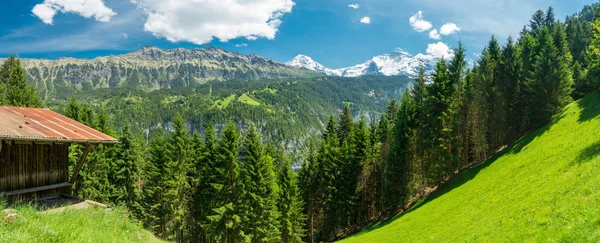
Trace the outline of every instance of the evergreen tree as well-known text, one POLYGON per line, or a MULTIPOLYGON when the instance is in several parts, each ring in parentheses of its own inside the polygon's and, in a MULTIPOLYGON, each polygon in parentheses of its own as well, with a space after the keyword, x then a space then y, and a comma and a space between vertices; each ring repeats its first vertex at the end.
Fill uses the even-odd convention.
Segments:
POLYGON ((155 130, 149 145, 147 156, 148 163, 146 163, 143 176, 145 182, 143 192, 144 198, 143 203, 146 213, 145 225, 151 228, 160 238, 168 238, 167 228, 170 218, 171 211, 169 205, 169 199, 165 197, 166 191, 170 189, 166 187, 167 183, 168 169, 166 165, 169 163, 169 159, 168 142, 163 129, 159 128, 155 130))
POLYGON ((353 123, 351 122, 353 121, 349 105, 345 105, 342 114, 340 118, 340 122, 338 126, 337 133, 338 131, 338 137, 340 140, 340 144, 341 144, 349 138, 350 132, 351 132, 353 123))
POLYGON ((318 163, 319 162, 314 148, 311 143, 309 146, 309 151, 305 162, 299 174, 299 186, 302 197, 305 203, 304 212, 307 217, 307 225, 308 229, 307 242, 315 242, 315 231, 321 228, 320 221, 321 223, 322 210, 324 203, 325 193, 324 189, 320 183, 319 171, 318 170, 320 167, 318 163))
POLYGON ((282 160, 283 167, 278 175, 278 183, 280 187, 277 205, 280 215, 278 220, 281 227, 281 233, 280 242, 287 243, 300 243, 305 235, 305 229, 304 227, 306 218, 302 212, 304 206, 297 183, 296 174, 292 171, 290 159, 285 155, 285 151, 282 147, 278 152, 277 160, 282 160))
MULTIPOLYGON (((552 35, 546 27, 540 33, 539 43, 541 47, 541 51, 540 55, 536 61, 533 79, 529 81, 529 87, 532 101, 531 112, 531 117, 534 127, 538 127, 543 125, 550 121, 551 117, 555 114, 565 105, 571 101, 571 95, 573 88, 572 74, 569 68, 570 54, 566 52, 562 56, 561 53, 566 46, 558 47, 556 46, 552 35)), ((559 33, 561 39, 566 38, 563 33, 559 33)), ((563 30, 560 28, 555 28, 559 31, 563 30)))
POLYGON ((194 164, 198 180, 194 188, 191 211, 193 216, 193 226, 196 230, 194 234, 195 241, 204 242, 217 240, 218 233, 215 232, 214 225, 210 222, 209 217, 213 214, 212 209, 216 207, 217 203, 215 196, 223 186, 225 179, 223 176, 224 169, 218 165, 217 151, 217 138, 216 131, 213 125, 209 124, 206 128, 205 133, 204 142, 199 137, 195 136, 196 154, 194 164))
POLYGON ((242 203, 242 197, 244 193, 240 176, 240 167, 238 158, 240 143, 240 135, 234 124, 230 122, 222 131, 221 139, 218 145, 218 160, 219 166, 216 166, 224 173, 221 175, 224 179, 223 184, 219 191, 215 208, 213 208, 213 214, 208 218, 215 226, 215 232, 220 232, 222 235, 218 237, 220 241, 229 243, 245 241, 247 237, 241 227, 242 219, 241 214, 246 214, 235 206, 242 203))
POLYGON ((502 126, 500 127, 504 132, 503 144, 507 144, 515 140, 518 136, 517 130, 519 125, 520 117, 524 110, 521 108, 524 106, 521 87, 522 87, 522 81, 521 77, 522 71, 522 64, 520 55, 520 51, 510 36, 502 50, 502 61, 499 66, 499 74, 498 88, 502 98, 502 110, 500 111, 504 116, 502 126))
POLYGON ((530 29, 533 37, 537 37, 542 28, 545 26, 546 22, 546 16, 543 10, 537 10, 532 17, 529 24, 530 29))
POLYGON ((272 157, 266 155, 258 133, 253 123, 244 138, 242 158, 244 163, 244 196, 243 203, 248 211, 244 218, 246 221, 244 229, 251 238, 251 242, 276 242, 280 241, 279 225, 277 219, 275 180, 272 157))
POLYGON ((0 91, 5 92, 2 96, 4 96, 0 101, 1 102, 11 106, 34 107, 42 107, 42 102, 36 90, 35 86, 28 84, 28 77, 26 72, 22 66, 20 60, 13 55, 10 55, 3 63, 0 69, 0 83, 3 83, 3 87, 1 87, 0 91))
POLYGON ((397 115, 393 132, 392 145, 385 172, 385 184, 384 195, 387 212, 393 215, 405 207, 409 195, 409 180, 411 164, 410 157, 410 150, 412 146, 413 138, 414 134, 412 129, 415 110, 415 107, 409 94, 406 91, 403 96, 399 111, 397 115))
POLYGON ((140 148, 132 135, 129 127, 125 126, 116 149, 116 155, 112 165, 113 171, 111 172, 110 179, 114 187, 112 202, 116 204, 121 204, 127 206, 128 209, 133 211, 134 215, 140 215, 141 209, 140 203, 141 195, 141 180, 140 175, 141 173, 140 148))
POLYGON ((173 123, 174 131, 170 132, 167 141, 168 160, 165 165, 165 173, 163 177, 165 181, 164 190, 163 205, 167 208, 169 217, 167 224, 167 231, 169 238, 174 237, 174 239, 183 240, 184 236, 184 229, 186 228, 187 204, 190 197, 190 186, 187 176, 191 166, 190 156, 190 142, 189 133, 185 126, 185 122, 178 113, 173 119, 173 123))

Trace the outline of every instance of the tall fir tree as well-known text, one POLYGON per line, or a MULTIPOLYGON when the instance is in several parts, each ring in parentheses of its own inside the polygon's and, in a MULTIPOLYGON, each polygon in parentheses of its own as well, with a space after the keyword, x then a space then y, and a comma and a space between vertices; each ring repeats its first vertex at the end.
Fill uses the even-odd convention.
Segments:
POLYGON ((285 153, 285 149, 281 147, 274 159, 284 166, 280 170, 278 176, 278 183, 280 187, 277 204, 279 215, 278 221, 281 227, 281 231, 280 242, 285 243, 301 243, 306 231, 305 226, 306 217, 303 213, 304 202, 302 200, 298 186, 297 177, 294 171, 292 171, 292 166, 291 161, 285 153))
POLYGON ((20 60, 13 55, 10 55, 2 64, 0 68, 0 79, 3 87, 0 87, 4 89, 0 99, 4 103, 11 106, 32 107, 42 107, 42 101, 37 92, 36 87, 28 83, 28 77, 26 72, 22 65, 20 60))
POLYGON ((413 137, 413 131, 415 108, 413 101, 408 92, 405 92, 398 112, 393 130, 391 150, 387 163, 385 174, 384 195, 387 212, 392 215, 403 209, 409 196, 409 185, 411 170, 411 157, 410 151, 412 147, 413 137))
POLYGON ((244 139, 243 148, 241 156, 244 164, 244 194, 243 203, 246 209, 244 228, 250 237, 252 242, 276 242, 280 241, 279 224, 277 220, 276 196, 276 184, 272 158, 266 155, 259 135, 255 127, 252 123, 244 139))

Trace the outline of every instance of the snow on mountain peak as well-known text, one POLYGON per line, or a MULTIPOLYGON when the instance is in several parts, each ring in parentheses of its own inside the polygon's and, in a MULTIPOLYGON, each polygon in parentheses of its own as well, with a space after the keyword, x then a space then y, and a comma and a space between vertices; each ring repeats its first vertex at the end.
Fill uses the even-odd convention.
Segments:
POLYGON ((397 47, 391 54, 385 54, 374 57, 360 64, 350 67, 335 69, 329 69, 315 61, 310 57, 303 55, 299 55, 285 64, 297 67, 301 67, 324 73, 331 76, 355 77, 365 75, 381 75, 386 76, 405 75, 411 77, 415 77, 418 73, 420 66, 423 65, 427 72, 431 72, 435 66, 435 62, 439 59, 431 55, 422 54, 412 55, 405 50, 397 47))

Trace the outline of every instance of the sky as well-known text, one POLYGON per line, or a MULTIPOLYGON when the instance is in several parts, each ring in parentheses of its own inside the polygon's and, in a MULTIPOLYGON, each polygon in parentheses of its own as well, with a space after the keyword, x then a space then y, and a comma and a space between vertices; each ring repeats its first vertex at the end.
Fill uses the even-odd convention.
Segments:
POLYGON ((502 41, 511 36, 518 37, 518 33, 537 9, 546 9, 550 6, 554 7, 557 18, 563 21, 565 17, 581 10, 584 5, 598 2, 590 0, 353 0, 22 0, 17 1, 3 1, 0 11, 0 57, 13 53, 25 58, 39 58, 54 59, 62 57, 91 58, 108 55, 117 55, 137 50, 144 46, 155 46, 163 49, 180 48, 199 48, 208 45, 246 54, 254 53, 281 62, 287 61, 299 54, 304 54, 330 68, 340 68, 364 62, 374 56, 391 52, 399 47, 412 54, 424 53, 443 57, 462 41, 473 60, 493 34, 502 41))

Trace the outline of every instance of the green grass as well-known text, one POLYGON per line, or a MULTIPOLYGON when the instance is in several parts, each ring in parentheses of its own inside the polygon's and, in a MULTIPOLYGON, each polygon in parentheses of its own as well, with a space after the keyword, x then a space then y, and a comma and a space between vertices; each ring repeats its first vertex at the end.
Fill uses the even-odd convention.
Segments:
POLYGON ((255 106, 259 106, 260 104, 261 103, 251 97, 246 94, 242 94, 238 99, 237 101, 241 102, 248 105, 255 106))
POLYGON ((163 242, 156 238, 149 232, 143 229, 141 225, 132 220, 127 219, 123 211, 118 209, 110 211, 100 208, 91 208, 79 210, 68 210, 61 213, 41 213, 32 207, 28 206, 19 206, 15 208, 19 217, 13 224, 8 224, 0 219, 0 242, 101 242, 163 242))
POLYGON ((388 221, 381 222, 343 240, 344 243, 359 242, 600 242, 600 93, 594 93, 577 102, 571 104, 548 126, 533 132, 515 143, 493 158, 453 180, 429 198, 411 209, 406 213, 388 221))
POLYGON ((224 99, 222 99, 215 101, 214 107, 215 107, 218 109, 223 109, 227 107, 231 102, 235 100, 236 96, 237 95, 233 94, 224 99))

